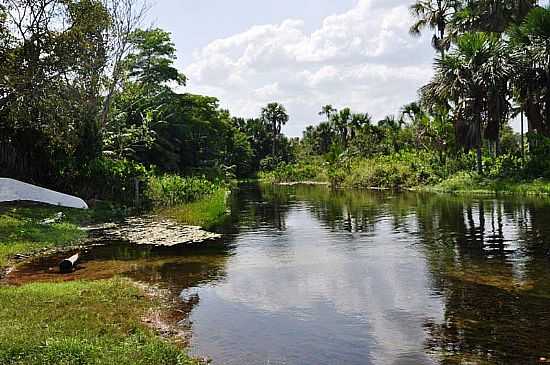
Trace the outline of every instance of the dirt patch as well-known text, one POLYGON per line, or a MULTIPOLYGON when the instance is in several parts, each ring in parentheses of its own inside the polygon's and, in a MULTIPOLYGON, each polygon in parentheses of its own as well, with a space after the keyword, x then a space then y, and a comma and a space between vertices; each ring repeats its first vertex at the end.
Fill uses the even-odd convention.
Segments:
MULTIPOLYGON (((192 333, 192 323, 189 318, 191 312, 195 305, 199 303, 200 300, 197 294, 186 297, 179 296, 167 289, 163 289, 157 286, 140 282, 132 281, 144 294, 144 296, 161 304, 151 309, 142 317, 143 324, 155 331, 159 336, 169 339, 183 348, 189 347, 192 333)), ((197 358, 198 364, 209 364, 212 360, 204 356, 204 358, 197 358)))

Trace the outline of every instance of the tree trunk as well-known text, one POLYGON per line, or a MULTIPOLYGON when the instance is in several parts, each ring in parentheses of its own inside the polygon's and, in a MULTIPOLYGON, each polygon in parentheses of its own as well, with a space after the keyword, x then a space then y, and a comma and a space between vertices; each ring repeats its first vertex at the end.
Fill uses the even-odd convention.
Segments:
POLYGON ((277 149, 277 128, 275 123, 272 124, 273 133, 272 150, 272 155, 274 159, 276 157, 277 149))
POLYGON ((524 166, 525 162, 525 151, 524 132, 524 117, 523 108, 521 111, 521 148, 522 162, 522 166, 524 166))
POLYGON ((476 121, 477 125, 477 147, 476 145, 477 153, 477 170, 480 175, 484 174, 483 173, 482 154, 482 142, 481 127, 481 123, 480 116, 478 116, 476 121))

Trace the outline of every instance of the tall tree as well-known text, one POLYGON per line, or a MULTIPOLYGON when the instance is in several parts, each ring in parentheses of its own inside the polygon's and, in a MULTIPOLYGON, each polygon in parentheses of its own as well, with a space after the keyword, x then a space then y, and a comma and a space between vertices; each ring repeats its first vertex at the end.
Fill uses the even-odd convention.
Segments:
POLYGON ((458 34, 470 31, 476 31, 496 33, 501 34, 512 25, 521 23, 530 10, 537 6, 537 0, 480 0, 476 1, 465 1, 463 7, 454 15, 452 23, 453 31, 458 34))
POLYGON ((322 116, 326 116, 326 120, 329 121, 330 121, 333 114, 337 112, 337 108, 336 110, 332 105, 328 104, 324 106, 323 106, 321 110, 318 114, 322 116))
POLYGON ((13 0, 2 2, 8 41, 2 43, 4 58, 2 65, 2 92, 0 104, 0 115, 11 142, 18 154, 29 156, 40 180, 55 183, 59 171, 68 170, 76 156, 79 163, 91 158, 99 152, 100 143, 96 117, 100 98, 101 82, 105 65, 106 43, 104 35, 111 21, 108 13, 99 0, 64 1, 60 0, 13 0))
POLYGON ((168 85, 167 83, 174 82, 180 85, 185 85, 187 78, 174 67, 174 62, 176 59, 176 49, 171 40, 170 33, 158 28, 155 29, 143 30, 139 29, 131 34, 131 41, 135 49, 127 58, 126 63, 130 79, 148 88, 155 88, 168 85))
POLYGON ((273 157, 277 157, 277 148, 279 141, 281 133, 282 126, 288 122, 289 118, 286 110, 284 106, 278 103, 271 103, 262 109, 261 114, 261 119, 267 124, 271 126, 272 138, 272 153, 273 157))
POLYGON ((113 97, 124 75, 124 60, 132 49, 134 44, 131 37, 134 32, 141 24, 149 8, 147 2, 140 0, 103 0, 105 8, 109 13, 112 20, 108 29, 107 35, 108 51, 108 62, 109 74, 107 78, 106 85, 105 96, 103 102, 100 120, 101 127, 106 125, 112 102, 113 97))
POLYGON ((511 75, 511 70, 507 67, 503 67, 502 61, 505 57, 505 49, 502 43, 496 36, 484 33, 467 33, 457 39, 457 45, 446 57, 436 59, 435 70, 435 75, 432 81, 422 89, 423 101, 429 105, 440 103, 443 99, 452 103, 457 133, 457 139, 466 149, 477 148, 477 168, 479 173, 483 173, 482 160, 482 153, 483 131, 489 122, 487 118, 489 104, 494 102, 492 95, 511 75))
POLYGON ((341 145, 345 148, 347 148, 349 140, 350 134, 350 124, 352 120, 352 114, 351 109, 346 107, 346 108, 342 109, 336 113, 332 115, 331 120, 334 129, 338 134, 340 138, 341 145))
POLYGON ((417 0, 410 8, 411 13, 416 20, 410 29, 410 33, 416 36, 420 35, 423 30, 427 28, 435 32, 432 38, 432 46, 444 57, 446 51, 450 46, 446 36, 446 31, 451 18, 459 5, 458 0, 417 0))
POLYGON ((511 28, 509 33, 510 39, 510 50, 514 67, 513 85, 518 103, 527 116, 528 122, 528 128, 530 132, 536 131, 550 138, 550 8, 538 8, 531 11, 522 24, 511 28))

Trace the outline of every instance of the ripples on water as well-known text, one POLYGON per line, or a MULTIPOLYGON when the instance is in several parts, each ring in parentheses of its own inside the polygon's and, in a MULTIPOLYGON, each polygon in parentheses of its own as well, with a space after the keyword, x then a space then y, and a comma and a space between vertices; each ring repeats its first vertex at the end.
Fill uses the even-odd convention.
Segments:
POLYGON ((108 262, 124 262, 116 268, 133 278, 162 284, 174 290, 192 308, 189 319, 192 329, 192 354, 211 356, 217 364, 521 364, 539 363, 550 356, 550 202, 539 199, 476 199, 437 195, 360 192, 333 192, 323 187, 302 187, 244 186, 233 195, 231 219, 222 242, 206 249, 140 250, 114 245, 88 253, 89 264, 104 270, 108 262))

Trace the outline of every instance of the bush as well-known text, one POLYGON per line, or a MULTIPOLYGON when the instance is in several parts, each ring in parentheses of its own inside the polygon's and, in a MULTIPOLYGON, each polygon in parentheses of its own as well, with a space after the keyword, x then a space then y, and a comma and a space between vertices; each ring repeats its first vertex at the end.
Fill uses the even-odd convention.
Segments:
POLYGON ((150 203, 156 207, 171 207, 176 205, 189 203, 195 201, 212 194, 220 188, 219 184, 211 182, 205 179, 196 177, 182 177, 175 175, 164 175, 160 176, 150 176, 147 183, 145 194, 150 203))
POLYGON ((521 156, 517 156, 514 154, 506 154, 493 158, 484 158, 483 164, 485 169, 485 175, 490 178, 503 178, 520 177, 522 169, 522 161, 521 156))
POLYGON ((529 177, 539 177, 550 178, 550 139, 538 134, 529 134, 528 137, 530 146, 529 157, 525 171, 529 177))
POLYGON ((415 171, 410 166, 410 164, 388 157, 378 157, 367 160, 360 160, 354 164, 349 175, 344 180, 343 185, 351 187, 366 188, 374 187, 385 188, 392 188, 392 189, 416 185, 415 171))

